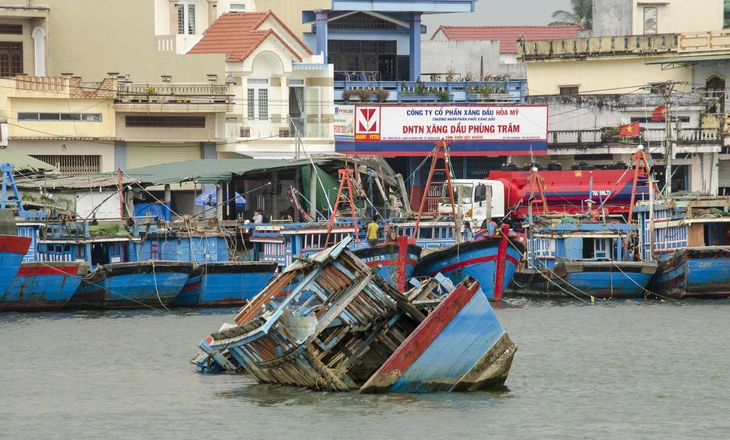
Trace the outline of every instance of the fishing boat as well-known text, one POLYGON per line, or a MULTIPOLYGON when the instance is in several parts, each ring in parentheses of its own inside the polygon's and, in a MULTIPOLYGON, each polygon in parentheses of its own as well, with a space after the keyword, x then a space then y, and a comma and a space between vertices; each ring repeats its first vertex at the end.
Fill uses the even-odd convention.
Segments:
POLYGON ((589 298, 643 298, 646 294, 649 281, 657 269, 657 262, 640 260, 638 253, 638 229, 636 224, 628 224, 617 220, 597 221, 581 216, 546 215, 542 216, 530 226, 527 241, 527 255, 523 265, 515 272, 512 282, 505 292, 506 296, 560 297, 589 298))
POLYGON ((659 297, 667 297, 676 299, 697 298, 723 298, 730 297, 730 198, 696 194, 673 194, 671 198, 660 199, 650 204, 641 204, 634 209, 639 216, 643 230, 642 239, 642 251, 645 258, 659 260, 658 269, 649 283, 649 290, 659 297))
POLYGON ((31 238, 14 235, 0 235, 0 266, 2 269, 0 272, 0 291, 5 291, 12 282, 20 267, 23 257, 27 252, 31 243, 31 238))
POLYGON ((158 222, 153 218, 134 219, 129 251, 130 261, 173 261, 189 263, 190 270, 185 284, 169 306, 174 307, 241 307, 270 281, 277 267, 276 263, 265 261, 244 261, 230 258, 246 257, 233 254, 229 241, 233 235, 215 224, 210 225, 208 220, 181 222, 158 222))
POLYGON ((74 294, 79 286, 83 277, 88 272, 89 264, 82 262, 23 262, 9 286, 0 297, 0 311, 10 311, 31 312, 61 310, 74 294))
POLYGON ((228 261, 224 262, 195 264, 182 290, 169 305, 175 307, 240 307, 256 295, 270 282, 277 267, 276 263, 264 261, 228 261))
POLYGON ((124 224, 103 225, 99 227, 92 226, 87 222, 67 222, 63 224, 47 224, 41 230, 38 242, 38 260, 44 262, 71 261, 87 262, 90 266, 90 272, 83 277, 80 286, 64 307, 68 309, 103 309, 157 307, 167 306, 181 290, 194 266, 187 262, 154 260, 142 261, 129 261, 129 251, 130 235, 124 224))
POLYGON ((435 249, 422 255, 415 268, 417 276, 433 276, 440 272, 456 284, 469 275, 479 282, 488 298, 500 299, 504 289, 510 282, 525 250, 525 246, 518 235, 510 231, 508 225, 503 225, 498 229, 493 223, 490 228, 490 233, 482 234, 482 238, 474 238, 467 240, 461 230, 451 180, 452 173, 448 151, 448 142, 437 142, 431 156, 431 165, 425 189, 426 194, 422 199, 417 218, 413 227, 412 237, 417 243, 424 232, 429 240, 438 239, 431 227, 421 228, 437 219, 446 220, 449 226, 451 232, 438 234, 443 237, 454 237, 455 245, 435 249), (443 212, 442 206, 449 206, 450 212, 443 212), (445 180, 435 181, 440 175, 445 180))
POLYGON ((408 236, 402 235, 397 238, 396 243, 390 242, 380 243, 376 246, 354 250, 353 253, 367 265, 372 268, 377 268, 379 276, 384 279, 393 287, 404 293, 406 289, 406 282, 413 274, 417 263, 420 257, 422 249, 417 245, 408 236))
POLYGON ((351 237, 305 260, 296 261, 236 315, 235 325, 227 325, 201 342, 201 353, 193 360, 199 371, 246 371, 258 382, 307 387, 316 390, 376 392, 395 391, 419 392, 434 391, 462 391, 486 388, 504 383, 516 349, 497 321, 487 299, 474 279, 468 278, 455 288, 447 278, 441 276, 442 284, 430 278, 404 294, 399 293, 347 249, 351 237), (301 278, 297 288, 281 300, 279 291, 297 277, 301 278), (446 288, 446 295, 438 296, 440 288, 446 288), (429 368, 421 368, 437 359, 429 368))

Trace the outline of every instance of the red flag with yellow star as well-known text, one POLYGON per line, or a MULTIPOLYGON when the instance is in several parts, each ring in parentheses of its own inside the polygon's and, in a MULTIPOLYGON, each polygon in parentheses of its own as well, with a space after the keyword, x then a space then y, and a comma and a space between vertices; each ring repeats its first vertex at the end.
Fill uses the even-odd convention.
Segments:
POLYGON ((621 125, 619 129, 619 135, 622 137, 635 137, 640 135, 640 131, 639 120, 632 123, 625 125, 621 125))

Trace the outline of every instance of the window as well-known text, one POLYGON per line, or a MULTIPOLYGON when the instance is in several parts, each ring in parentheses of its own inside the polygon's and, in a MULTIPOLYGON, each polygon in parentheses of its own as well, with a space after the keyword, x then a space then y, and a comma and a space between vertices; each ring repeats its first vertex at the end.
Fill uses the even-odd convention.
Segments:
POLYGON ((725 29, 730 28, 730 0, 724 0, 723 18, 723 29, 725 29))
POLYGON ((17 75, 23 73, 23 45, 19 42, 0 42, 0 77, 4 77, 17 75))
POLYGON ((231 13, 232 12, 242 12, 246 11, 246 4, 244 3, 231 3, 229 8, 231 13))
POLYGON ((579 87, 577 86, 559 86, 559 94, 564 95, 568 95, 579 94, 579 87))
POLYGON ((248 118, 266 120, 269 118, 269 102, 268 87, 269 83, 268 79, 249 79, 248 82, 247 98, 248 108, 248 118))
POLYGON ((0 34, 22 35, 22 25, 2 24, 0 24, 0 34))
POLYGON ((102 114, 76 113, 47 113, 25 112, 18 112, 18 121, 74 121, 97 122, 102 122, 102 114))
POLYGON ((201 116, 126 116, 125 121, 127 127, 153 127, 176 128, 205 128, 205 117, 201 116))
POLYGON ((643 13, 644 11, 644 19, 643 28, 644 34, 656 34, 658 26, 657 25, 657 7, 645 7, 643 13))
POLYGON ((178 19, 178 34, 184 34, 195 35, 195 5, 187 3, 176 3, 178 19))
POLYGON ((101 172, 100 160, 101 156, 97 155, 31 155, 36 159, 40 160, 57 168, 61 173, 70 175, 97 174, 101 172))

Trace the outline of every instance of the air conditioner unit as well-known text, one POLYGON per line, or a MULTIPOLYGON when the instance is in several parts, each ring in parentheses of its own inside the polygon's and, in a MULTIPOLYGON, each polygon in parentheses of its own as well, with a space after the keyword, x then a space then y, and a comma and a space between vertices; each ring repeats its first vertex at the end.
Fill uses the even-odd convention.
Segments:
POLYGON ((240 129, 240 137, 250 137, 250 128, 242 127, 240 129))

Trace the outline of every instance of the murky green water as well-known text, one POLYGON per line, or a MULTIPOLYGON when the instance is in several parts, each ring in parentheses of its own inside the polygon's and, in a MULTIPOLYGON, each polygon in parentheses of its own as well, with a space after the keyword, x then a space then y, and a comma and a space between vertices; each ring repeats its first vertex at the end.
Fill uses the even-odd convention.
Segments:
POLYGON ((530 439, 722 439, 730 437, 730 347, 730 302, 670 302, 616 301, 590 305, 574 302, 541 302, 511 299, 497 314, 518 348, 506 390, 465 394, 399 395, 370 395, 322 393, 299 389, 257 385, 244 376, 201 376, 188 361, 197 353, 197 343, 225 321, 232 322, 235 310, 32 314, 0 314, 0 344, 3 370, 0 376, 2 438, 15 439, 273 439, 346 439, 483 438, 530 439))

